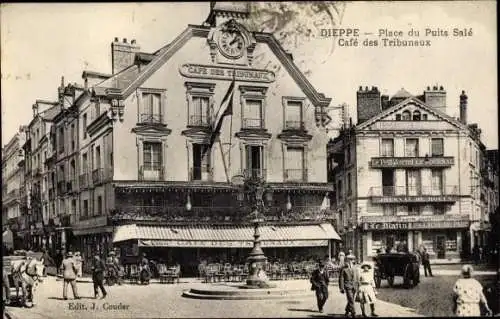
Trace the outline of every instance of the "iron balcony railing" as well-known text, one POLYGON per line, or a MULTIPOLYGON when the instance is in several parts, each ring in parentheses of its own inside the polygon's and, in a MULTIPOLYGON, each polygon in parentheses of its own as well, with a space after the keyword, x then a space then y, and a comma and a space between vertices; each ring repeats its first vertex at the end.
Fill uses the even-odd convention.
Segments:
POLYGON ((396 196, 421 196, 425 195, 429 196, 454 195, 458 195, 458 186, 444 186, 440 188, 438 187, 416 187, 394 186, 385 186, 381 187, 371 187, 370 192, 370 197, 396 196))
POLYGON ((213 168, 205 166, 201 167, 192 167, 190 170, 190 180, 193 181, 212 181, 213 179, 213 168))
POLYGON ((265 180, 267 176, 267 172, 265 169, 259 168, 253 168, 251 169, 247 169, 243 170, 243 175, 245 179, 260 179, 265 180))
POLYGON ((103 183, 104 181, 104 169, 102 168, 97 168, 92 171, 92 181, 94 185, 98 185, 103 183))
POLYGON ((196 115, 192 115, 189 117, 188 126, 201 127, 209 127, 210 125, 211 124, 208 116, 196 115))
POLYGON ((57 184, 57 191, 59 195, 65 194, 66 192, 66 186, 67 186, 65 181, 59 181, 57 184))
POLYGON ((164 167, 163 167, 159 165, 141 165, 139 168, 139 180, 144 181, 159 181, 164 180, 165 172, 164 167))
POLYGON ((308 173, 307 169, 286 169, 285 172, 285 181, 290 182, 295 182, 293 181, 300 182, 306 182, 307 180, 308 173))
POLYGON ((286 120, 285 123, 285 129, 290 130, 305 130, 305 126, 304 121, 296 120, 286 120))
POLYGON ((246 129, 263 129, 264 127, 264 119, 260 118, 243 118, 242 125, 243 128, 246 129))
POLYGON ((145 124, 164 124, 163 122, 163 118, 162 114, 156 114, 146 113, 142 113, 140 116, 140 123, 145 124))
POLYGON ((80 187, 81 189, 85 189, 89 187, 89 175, 88 173, 84 173, 79 176, 79 181, 80 187))

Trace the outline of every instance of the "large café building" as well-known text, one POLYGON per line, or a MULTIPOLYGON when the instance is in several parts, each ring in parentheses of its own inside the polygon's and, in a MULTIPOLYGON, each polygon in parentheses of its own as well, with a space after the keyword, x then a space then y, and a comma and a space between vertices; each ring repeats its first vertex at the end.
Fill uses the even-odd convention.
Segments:
POLYGON ((211 257, 230 262, 245 259, 253 245, 253 227, 247 218, 251 211, 241 184, 250 179, 260 178, 264 189, 261 233, 262 245, 267 257, 285 260, 296 258, 322 258, 332 253, 334 241, 340 239, 335 230, 328 200, 334 186, 327 182, 326 147, 328 140, 325 125, 331 120, 325 112, 331 100, 315 89, 294 63, 292 55, 287 53, 272 34, 250 31, 242 23, 249 15, 248 3, 214 2, 206 22, 201 25, 188 25, 177 37, 154 53, 143 53, 136 42, 116 39, 112 44, 112 75, 88 71, 83 74, 86 88, 90 90, 88 98, 79 100, 79 204, 78 215, 72 229, 76 249, 81 249, 87 259, 97 250, 104 253, 113 246, 118 247, 123 258, 135 258, 144 251, 151 258, 180 263, 187 274, 202 260, 211 257), (231 115, 224 117, 219 133, 212 146, 213 121, 234 80, 231 115), (265 67, 270 62, 281 66, 282 72, 275 72, 265 67))

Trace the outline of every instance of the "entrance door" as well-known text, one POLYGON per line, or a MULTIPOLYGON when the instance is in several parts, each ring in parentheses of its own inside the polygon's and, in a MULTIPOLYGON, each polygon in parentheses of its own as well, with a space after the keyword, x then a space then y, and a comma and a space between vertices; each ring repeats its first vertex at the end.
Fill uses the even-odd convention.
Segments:
POLYGON ((387 236, 386 249, 392 250, 390 249, 395 248, 395 236, 393 235, 389 235, 387 236))
POLYGON ((445 247, 446 243, 446 237, 444 236, 437 236, 437 258, 440 259, 444 259, 445 257, 445 251, 446 251, 445 247))
POLYGON ((383 169, 382 172, 382 195, 385 196, 393 196, 395 192, 394 191, 394 170, 392 169, 383 169))

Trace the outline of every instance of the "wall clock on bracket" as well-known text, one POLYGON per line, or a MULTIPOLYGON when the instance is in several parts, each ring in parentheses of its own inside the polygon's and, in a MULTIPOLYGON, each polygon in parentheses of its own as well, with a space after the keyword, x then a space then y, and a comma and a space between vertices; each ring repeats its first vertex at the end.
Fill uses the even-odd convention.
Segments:
POLYGON ((235 59, 239 58, 243 55, 245 47, 245 42, 243 37, 240 32, 236 31, 222 31, 218 39, 218 44, 220 52, 227 58, 235 59))

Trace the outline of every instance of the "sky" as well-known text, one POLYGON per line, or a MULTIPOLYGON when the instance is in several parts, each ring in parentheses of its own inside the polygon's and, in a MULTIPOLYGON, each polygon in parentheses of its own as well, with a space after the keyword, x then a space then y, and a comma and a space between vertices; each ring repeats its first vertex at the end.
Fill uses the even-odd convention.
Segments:
MULTIPOLYGON (((468 122, 478 124, 483 132, 483 140, 488 148, 498 148, 498 128, 496 6, 495 1, 412 2, 352 2, 346 4, 339 28, 360 29, 359 46, 340 46, 337 38, 321 37, 319 28, 311 31, 318 37, 291 51, 295 56, 305 55, 310 81, 319 91, 332 98, 332 107, 345 103, 356 123, 356 92, 359 86, 377 86, 383 94, 394 95, 401 87, 418 96, 427 86, 442 85, 447 93, 447 114, 458 118, 459 95, 464 89, 469 97, 468 122), (412 28, 420 31, 420 40, 431 40, 431 47, 364 47, 361 42, 366 38, 380 41, 378 35, 379 29, 404 32, 400 39, 409 39, 407 32, 412 28), (448 36, 425 37, 424 32, 427 27, 437 34, 447 30, 448 36), (472 36, 458 37, 451 35, 454 29, 472 31, 472 36)), ((31 105, 38 99, 56 100, 57 88, 63 75, 66 82, 80 82, 83 69, 111 73, 110 45, 114 38, 136 39, 143 52, 153 52, 170 42, 189 24, 201 24, 209 13, 209 3, 79 3, 73 4, 49 3, 1 4, 1 65, 2 145, 6 144, 22 125, 27 125, 32 118, 31 105)))

